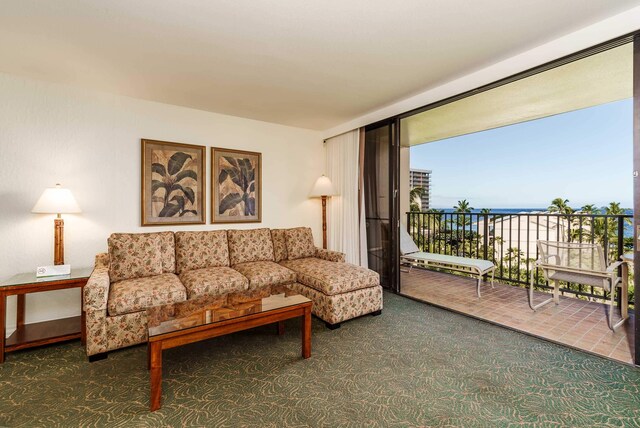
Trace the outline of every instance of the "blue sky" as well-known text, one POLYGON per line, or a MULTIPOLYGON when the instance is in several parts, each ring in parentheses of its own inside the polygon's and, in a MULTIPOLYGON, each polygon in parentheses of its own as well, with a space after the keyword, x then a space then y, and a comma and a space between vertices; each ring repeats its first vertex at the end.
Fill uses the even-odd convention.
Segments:
POLYGON ((569 199, 571 206, 577 208, 589 203, 603 206, 612 201, 619 202, 625 207, 632 207, 632 131, 632 99, 619 101, 537 120, 420 145, 411 148, 411 168, 432 169, 432 208, 451 208, 459 199, 467 199, 473 208, 546 208, 552 199, 559 197, 569 199))

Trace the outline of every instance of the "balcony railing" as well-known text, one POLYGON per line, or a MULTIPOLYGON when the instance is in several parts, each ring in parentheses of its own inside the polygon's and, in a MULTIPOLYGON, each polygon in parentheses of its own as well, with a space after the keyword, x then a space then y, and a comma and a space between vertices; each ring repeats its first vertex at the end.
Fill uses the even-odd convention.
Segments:
MULTIPOLYGON (((496 280, 514 285, 525 286, 529 284, 530 273, 538 256, 536 240, 600 243, 605 251, 608 262, 618 260, 622 254, 633 250, 632 215, 565 214, 542 212, 520 213, 456 213, 434 212, 407 212, 407 228, 414 241, 422 251, 434 253, 484 259, 493 261, 497 268, 495 274, 496 280)), ((600 289, 580 284, 563 283, 560 291, 584 298, 601 300, 608 297, 600 289)), ((534 275, 536 288, 541 289, 551 289, 541 273, 537 270, 534 275)), ((634 305, 634 289, 630 281, 629 304, 634 305)))

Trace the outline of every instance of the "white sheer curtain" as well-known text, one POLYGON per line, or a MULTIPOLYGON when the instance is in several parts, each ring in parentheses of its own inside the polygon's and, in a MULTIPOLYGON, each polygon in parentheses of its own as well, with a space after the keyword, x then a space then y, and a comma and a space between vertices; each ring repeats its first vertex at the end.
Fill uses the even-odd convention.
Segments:
POLYGON ((328 204, 328 249, 344 252, 346 256, 346 261, 357 265, 361 265, 360 242, 360 233, 359 196, 358 188, 359 180, 359 153, 360 134, 358 129, 326 140, 325 144, 326 162, 326 174, 331 180, 339 195, 330 198, 328 204))

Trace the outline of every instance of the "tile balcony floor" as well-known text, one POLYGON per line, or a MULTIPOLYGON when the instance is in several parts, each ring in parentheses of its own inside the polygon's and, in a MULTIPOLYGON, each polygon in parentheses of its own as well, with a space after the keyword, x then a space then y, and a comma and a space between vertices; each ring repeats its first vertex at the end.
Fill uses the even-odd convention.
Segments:
MULTIPOLYGON (((564 345, 629 364, 633 364, 634 341, 633 328, 633 311, 630 309, 630 318, 614 332, 609 329, 607 323, 608 305, 574 298, 561 296, 559 306, 551 303, 533 312, 528 305, 528 289, 497 283, 492 290, 490 283, 482 283, 481 288, 481 299, 476 296, 476 279, 446 273, 414 268, 409 272, 401 272, 401 294, 441 307, 564 345)), ((534 292, 534 301, 539 302, 549 297, 546 293, 534 292)), ((620 313, 616 307, 613 317, 614 323, 620 318, 620 313)))

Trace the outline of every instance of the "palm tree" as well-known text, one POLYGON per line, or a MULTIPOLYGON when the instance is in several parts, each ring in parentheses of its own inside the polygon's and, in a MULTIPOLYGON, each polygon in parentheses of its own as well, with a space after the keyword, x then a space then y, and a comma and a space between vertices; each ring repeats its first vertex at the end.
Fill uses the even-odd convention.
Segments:
POLYGON ((480 211, 481 214, 487 214, 491 213, 491 209, 487 208, 482 208, 480 211))
POLYGON ((608 215, 622 215, 626 214, 626 211, 623 207, 622 209, 619 202, 610 202, 609 206, 605 208, 605 213, 608 215))
POLYGON ((548 207, 548 211, 554 213, 569 214, 573 213, 574 210, 568 205, 569 201, 568 199, 556 198, 550 203, 552 204, 548 207))
POLYGON ((592 237, 600 236, 602 233, 601 226, 603 226, 601 218, 593 217, 601 213, 601 210, 593 204, 586 204, 577 212, 581 215, 572 218, 571 241, 587 242, 591 242, 593 241, 592 237))
POLYGON ((425 193, 425 188, 417 186, 411 189, 409 194, 410 206, 410 212, 420 212, 421 208, 419 202, 423 197, 425 193))
MULTIPOLYGON (((561 198, 556 198, 552 200, 550 207, 549 205, 548 210, 550 213, 554 213, 565 214, 562 216, 558 216, 557 221, 559 230, 560 228, 564 229, 567 228, 567 239, 570 240, 571 238, 571 234, 569 231, 570 227, 570 216, 574 211, 568 204, 570 200, 561 198)), ((565 232, 562 232, 563 237, 565 232)))
POLYGON ((600 214, 600 209, 593 204, 586 204, 580 209, 580 213, 585 214, 595 215, 600 214))
POLYGON ((475 208, 471 207, 470 208, 469 202, 465 199, 458 201, 457 205, 453 207, 455 213, 471 213, 471 211, 475 208))
MULTIPOLYGON (((618 227, 624 227, 624 225, 620 226, 618 222, 623 221, 621 217, 616 218, 618 219, 610 219, 607 223, 607 227, 602 229, 606 229, 607 239, 610 245, 609 252, 609 260, 614 260, 618 257, 617 250, 617 245, 614 245, 618 237, 618 227)), ((617 216, 625 215, 627 210, 621 207, 619 202, 610 202, 609 206, 605 207, 604 210, 606 215, 617 216)), ((624 218, 624 223, 628 225, 632 224, 632 218, 624 218)))
MULTIPOLYGON (((618 231, 620 218, 613 217, 605 218, 602 214, 610 216, 621 216, 626 214, 626 210, 620 206, 619 202, 611 202, 607 207, 599 208, 592 204, 588 204, 582 207, 580 213, 585 217, 577 216, 572 220, 573 227, 571 235, 572 240, 580 240, 583 242, 596 242, 603 246, 608 255, 608 260, 612 260, 618 257, 617 251, 618 251, 617 245, 618 231)), ((623 223, 631 224, 632 222, 630 218, 625 218, 623 223)))
POLYGON ((474 208, 470 206, 469 202, 465 199, 458 201, 457 205, 453 207, 455 213, 463 215, 458 215, 455 222, 459 226, 468 226, 471 222, 471 216, 467 217, 465 214, 471 213, 474 208))

